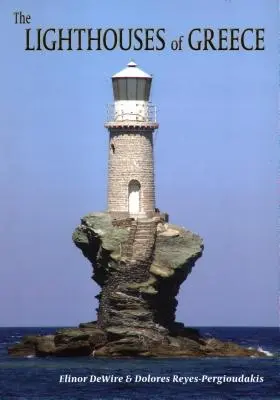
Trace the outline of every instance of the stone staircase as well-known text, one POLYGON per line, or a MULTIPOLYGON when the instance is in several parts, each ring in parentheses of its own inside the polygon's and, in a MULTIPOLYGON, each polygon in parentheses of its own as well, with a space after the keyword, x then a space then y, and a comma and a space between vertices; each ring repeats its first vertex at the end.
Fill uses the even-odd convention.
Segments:
POLYGON ((110 321, 110 325, 119 327, 122 326, 149 328, 153 327, 153 315, 146 303, 139 294, 139 287, 138 285, 148 281, 150 277, 150 272, 149 272, 153 257, 154 247, 156 236, 157 223, 151 219, 142 219, 131 222, 129 234, 126 242, 122 244, 121 251, 121 257, 119 263, 119 267, 110 277, 110 282, 107 283, 107 287, 103 291, 103 295, 104 301, 100 301, 99 310, 100 315, 106 315, 106 319, 101 320, 105 327, 110 321))
POLYGON ((121 258, 124 260, 129 260, 132 258, 133 252, 133 245, 137 228, 137 221, 134 221, 131 223, 129 235, 127 240, 125 244, 122 245, 121 254, 121 258))
POLYGON ((133 263, 148 261, 152 258, 154 244, 155 240, 156 232, 156 223, 152 220, 147 219, 139 221, 134 221, 131 226, 128 238, 125 244, 123 245, 121 255, 122 259, 124 259, 133 263))
POLYGON ((137 223, 137 227, 134 238, 134 242, 132 248, 132 260, 137 262, 138 261, 150 261, 153 254, 153 249, 155 240, 156 228, 156 223, 153 221, 146 220, 137 223))

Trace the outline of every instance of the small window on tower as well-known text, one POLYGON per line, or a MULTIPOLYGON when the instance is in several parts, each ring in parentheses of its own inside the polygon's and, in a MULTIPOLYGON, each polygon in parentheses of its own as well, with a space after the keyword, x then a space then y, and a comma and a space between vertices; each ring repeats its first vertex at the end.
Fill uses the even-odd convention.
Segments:
POLYGON ((112 143, 110 147, 111 149, 111 154, 114 154, 115 152, 115 145, 112 143))

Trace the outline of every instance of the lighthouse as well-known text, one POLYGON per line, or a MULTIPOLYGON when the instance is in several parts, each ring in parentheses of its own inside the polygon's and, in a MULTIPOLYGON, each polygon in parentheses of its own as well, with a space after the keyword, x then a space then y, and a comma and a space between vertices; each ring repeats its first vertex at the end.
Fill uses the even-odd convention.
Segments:
POLYGON ((141 70, 134 61, 130 61, 123 70, 112 76, 112 80, 114 103, 108 106, 107 121, 105 125, 109 132, 108 188, 108 211, 112 216, 121 217, 148 218, 154 216, 155 206, 154 157, 153 140, 153 132, 159 127, 156 118, 156 107, 149 102, 152 82, 152 76, 141 70))

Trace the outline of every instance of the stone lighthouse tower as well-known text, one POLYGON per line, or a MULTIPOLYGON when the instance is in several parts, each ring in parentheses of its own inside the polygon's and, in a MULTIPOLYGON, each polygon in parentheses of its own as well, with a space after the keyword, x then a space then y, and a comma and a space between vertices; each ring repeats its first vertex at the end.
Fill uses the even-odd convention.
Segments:
POLYGON ((153 147, 153 131, 159 127, 156 121, 156 110, 149 100, 152 80, 152 76, 141 70, 132 60, 125 69, 112 76, 114 103, 108 107, 108 118, 105 126, 109 131, 109 160, 108 183, 108 212, 115 216, 150 217, 154 214, 155 204, 154 166, 153 147))

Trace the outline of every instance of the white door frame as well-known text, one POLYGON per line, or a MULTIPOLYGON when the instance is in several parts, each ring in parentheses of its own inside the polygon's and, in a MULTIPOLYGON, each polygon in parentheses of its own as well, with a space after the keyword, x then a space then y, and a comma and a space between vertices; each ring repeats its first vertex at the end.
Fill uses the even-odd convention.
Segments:
POLYGON ((129 182, 128 189, 128 208, 129 214, 139 214, 141 211, 141 185, 139 181, 134 179, 129 182))

